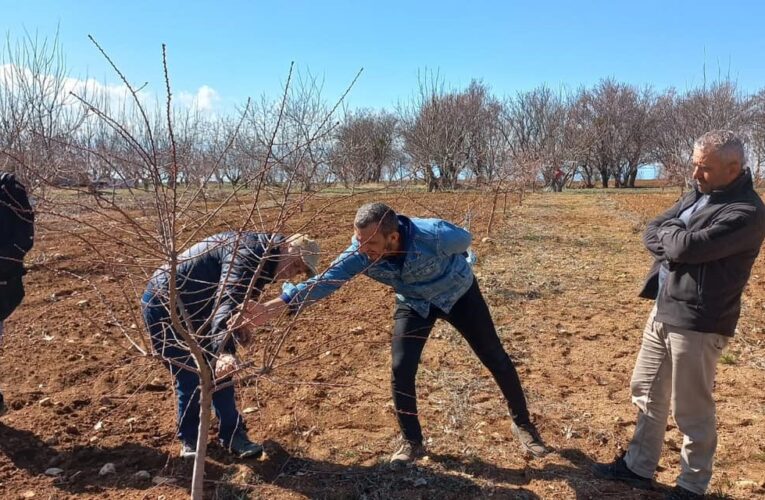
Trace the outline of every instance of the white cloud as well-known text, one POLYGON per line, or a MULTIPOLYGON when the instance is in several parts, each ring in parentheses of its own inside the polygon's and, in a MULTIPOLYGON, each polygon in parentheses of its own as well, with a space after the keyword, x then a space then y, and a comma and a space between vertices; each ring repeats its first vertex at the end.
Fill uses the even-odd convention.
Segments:
MULTIPOLYGON (((9 64, 0 65, 0 86, 12 89, 19 89, 26 86, 31 82, 37 82, 37 88, 46 88, 50 98, 56 92, 64 105, 78 105, 81 99, 101 110, 110 113, 117 113, 123 109, 130 109, 134 104, 134 99, 126 85, 102 83, 92 78, 84 79, 65 77, 58 79, 51 75, 34 75, 29 69, 9 64)), ((180 107, 195 110, 204 114, 213 113, 221 98, 218 92, 208 85, 202 85, 194 93, 186 91, 177 91, 175 103, 180 107)), ((161 95, 146 89, 138 91, 138 97, 141 103, 150 111, 154 110, 156 102, 164 102, 165 98, 163 91, 161 95)))
POLYGON ((207 85, 203 85, 197 90, 195 94, 183 91, 178 94, 178 100, 183 106, 197 110, 201 112, 212 112, 221 99, 219 93, 214 89, 207 85))

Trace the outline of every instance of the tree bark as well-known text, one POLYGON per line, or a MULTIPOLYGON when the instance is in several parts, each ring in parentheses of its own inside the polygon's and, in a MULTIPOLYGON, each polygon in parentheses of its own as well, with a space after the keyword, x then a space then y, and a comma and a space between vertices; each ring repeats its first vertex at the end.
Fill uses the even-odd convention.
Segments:
POLYGON ((631 188, 635 188, 635 185, 637 173, 637 169, 631 171, 628 175, 627 182, 627 187, 631 188))
POLYGON ((192 500, 202 500, 204 489, 205 463, 211 414, 212 394, 213 390, 212 383, 212 373, 208 364, 203 359, 197 361, 199 367, 200 391, 200 419, 195 459, 193 469, 191 495, 192 500))
POLYGON ((606 169, 599 169, 601 176, 602 187, 604 188, 608 188, 609 181, 610 177, 610 172, 606 169))

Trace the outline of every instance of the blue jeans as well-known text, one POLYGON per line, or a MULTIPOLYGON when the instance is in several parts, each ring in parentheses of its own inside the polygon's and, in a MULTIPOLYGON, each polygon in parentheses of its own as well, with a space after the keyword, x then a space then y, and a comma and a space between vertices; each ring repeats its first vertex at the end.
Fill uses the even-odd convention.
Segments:
MULTIPOLYGON (((144 320, 151 337, 153 348, 162 358, 173 376, 178 408, 178 428, 177 437, 182 441, 196 447, 199 426, 200 394, 200 383, 198 375, 184 367, 196 368, 196 364, 190 352, 185 348, 172 328, 169 311, 155 296, 153 291, 147 291, 142 298, 141 304, 144 320), (175 363, 167 361, 172 359, 175 363)), ((245 431, 244 423, 236 407, 236 403, 234 385, 213 392, 212 405, 219 422, 219 439, 226 445, 238 431, 245 431)), ((228 382, 224 380, 221 384, 228 382)))

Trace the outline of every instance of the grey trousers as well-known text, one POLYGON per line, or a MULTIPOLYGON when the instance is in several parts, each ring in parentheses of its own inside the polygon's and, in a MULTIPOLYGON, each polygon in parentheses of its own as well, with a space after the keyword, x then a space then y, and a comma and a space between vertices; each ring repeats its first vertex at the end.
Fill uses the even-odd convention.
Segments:
POLYGON ((718 334, 704 333, 677 328, 654 320, 656 310, 655 306, 648 319, 643 335, 642 343, 631 381, 632 400, 639 410, 635 432, 624 459, 629 469, 638 475, 649 478, 653 476, 659 461, 670 407, 678 428, 684 436, 681 452, 681 473, 677 480, 679 486, 698 494, 705 493, 711 478, 714 455, 717 443, 715 404, 713 393, 716 365, 729 338, 718 334))

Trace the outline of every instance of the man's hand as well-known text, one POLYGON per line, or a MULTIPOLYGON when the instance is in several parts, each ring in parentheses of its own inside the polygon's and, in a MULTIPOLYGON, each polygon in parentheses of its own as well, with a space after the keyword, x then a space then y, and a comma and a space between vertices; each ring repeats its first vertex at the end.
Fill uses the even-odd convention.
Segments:
POLYGON ((246 304, 241 313, 242 322, 252 328, 262 326, 268 324, 273 318, 266 304, 251 302, 246 304))
POLYGON ((239 362, 235 355, 224 353, 219 355, 215 368, 215 376, 217 380, 226 376, 234 371, 239 368, 239 362))
POLYGON ((265 305, 251 302, 241 309, 230 318, 227 324, 228 328, 235 331, 238 340, 246 345, 254 334, 254 329, 258 327, 266 324, 271 320, 265 305))
POLYGON ((677 227, 684 229, 686 229, 686 225, 681 218, 673 218, 665 221, 659 226, 660 230, 662 228, 677 227))
POLYGON ((245 305, 240 314, 240 322, 250 328, 254 328, 270 324, 287 308, 287 304, 279 298, 263 303, 259 303, 251 302, 245 305))

